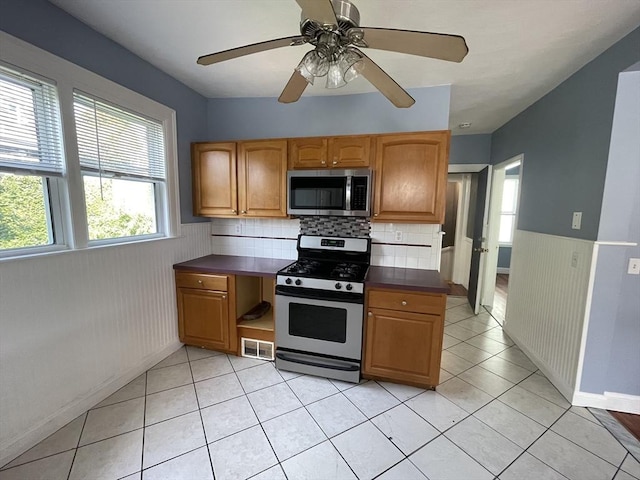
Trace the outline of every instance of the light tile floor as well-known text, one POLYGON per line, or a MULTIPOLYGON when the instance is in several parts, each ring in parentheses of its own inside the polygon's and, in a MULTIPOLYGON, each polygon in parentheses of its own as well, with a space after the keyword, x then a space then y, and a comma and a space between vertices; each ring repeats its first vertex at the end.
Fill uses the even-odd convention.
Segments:
POLYGON ((30 450, 3 467, 0 479, 95 480, 101 479, 154 480, 165 479, 218 480, 253 478, 257 480, 300 479, 371 479, 396 480, 427 479, 614 479, 619 480, 640 479, 640 464, 587 409, 572 407, 517 347, 488 313, 473 316, 464 298, 449 297, 447 309, 441 383, 435 392, 396 384, 369 381, 356 385, 276 370, 273 364, 189 347, 181 348, 144 374, 30 450))

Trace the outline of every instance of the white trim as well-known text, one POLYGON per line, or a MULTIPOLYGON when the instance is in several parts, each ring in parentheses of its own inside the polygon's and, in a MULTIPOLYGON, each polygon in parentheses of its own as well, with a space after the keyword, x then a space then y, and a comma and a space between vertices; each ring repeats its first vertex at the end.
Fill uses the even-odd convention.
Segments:
POLYGON ((580 391, 583 371, 586 348, 590 319, 592 301, 595 282, 597 263, 600 245, 596 242, 594 242, 591 261, 588 283, 585 302, 585 309, 580 346, 579 351, 578 363, 576 371, 576 384, 574 394, 575 398, 576 393, 580 391))
POLYGON ((638 246, 638 243, 634 242, 620 241, 596 241, 595 244, 598 245, 614 246, 633 247, 638 246))
POLYGON ((578 391, 574 393, 571 403, 576 406, 596 408, 624 412, 634 414, 640 414, 640 396, 631 395, 613 392, 605 392, 602 394, 596 394, 578 391))
POLYGON ((157 353, 150 355, 147 359, 110 382, 98 386, 94 392, 69 404, 46 418, 7 445, 0 445, 0 451, 2 455, 0 459, 0 465, 4 465, 25 451, 51 435, 74 419, 105 399, 180 348, 182 344, 176 340, 157 353))
POLYGON ((474 173, 479 172, 490 164, 448 164, 448 173, 474 173))

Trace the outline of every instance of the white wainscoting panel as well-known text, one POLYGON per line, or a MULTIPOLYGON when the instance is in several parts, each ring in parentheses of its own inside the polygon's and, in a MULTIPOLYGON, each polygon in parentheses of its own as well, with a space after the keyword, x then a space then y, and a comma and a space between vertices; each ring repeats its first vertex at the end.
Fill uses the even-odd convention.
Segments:
POLYGON ((451 281, 453 277, 453 262, 455 250, 454 246, 442 248, 441 253, 440 272, 443 280, 447 281, 451 281))
POLYGON ((0 428, 0 465, 26 450, 143 372, 178 346, 176 302, 172 264, 212 253, 209 222, 181 226, 181 237, 8 260, 0 263, 0 428))
POLYGON ((584 319, 593 246, 593 242, 583 240, 516 230, 510 269, 509 294, 506 313, 505 330, 566 398, 570 400, 574 393, 584 319), (576 255, 576 265, 572 266, 573 255, 576 255))

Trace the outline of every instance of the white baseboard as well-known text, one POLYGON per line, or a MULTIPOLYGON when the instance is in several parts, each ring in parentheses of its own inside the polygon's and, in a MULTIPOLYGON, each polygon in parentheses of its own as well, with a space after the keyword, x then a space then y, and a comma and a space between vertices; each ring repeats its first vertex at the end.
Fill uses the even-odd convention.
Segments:
POLYGON ((7 445, 3 445, 0 449, 0 465, 4 465, 34 446, 121 388, 136 378, 163 359, 180 348, 182 344, 177 340, 159 352, 146 358, 144 362, 117 378, 97 387, 94 391, 72 403, 67 405, 59 411, 48 417, 39 424, 30 429, 7 445))
POLYGON ((500 274, 509 274, 510 272, 510 268, 506 267, 497 267, 497 273, 500 274))
POLYGON ((573 394, 572 404, 577 406, 597 408, 635 414, 640 414, 640 396, 624 394, 612 392, 604 392, 604 394, 596 394, 578 391, 573 394))

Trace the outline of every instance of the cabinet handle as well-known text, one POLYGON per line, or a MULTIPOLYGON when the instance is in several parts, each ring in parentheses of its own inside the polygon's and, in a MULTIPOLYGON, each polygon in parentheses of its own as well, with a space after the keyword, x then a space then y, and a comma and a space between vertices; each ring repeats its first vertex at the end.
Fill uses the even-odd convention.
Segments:
POLYGON ((332 163, 333 165, 337 165, 338 163, 338 161, 334 160, 332 163))
POLYGON ((225 294, 224 296, 223 294, 222 299, 226 299, 227 298, 225 294))
POLYGON ((202 280, 198 280, 198 284, 202 285, 203 283, 203 281, 202 280))
POLYGON ((379 214, 378 213, 374 213, 374 217, 377 217, 379 214))
POLYGON ((236 214, 237 212, 234 208, 232 211, 233 214, 236 214))
POLYGON ((242 214, 246 214, 248 212, 246 210, 242 210, 241 212, 242 214))
POLYGON ((402 306, 406 306, 407 305, 407 301, 403 300, 401 303, 402 306))
POLYGON ((325 165, 326 163, 325 159, 324 161, 323 159, 321 162, 322 165, 325 165))
POLYGON ((370 317, 373 316, 372 312, 368 312, 368 316, 370 317))

